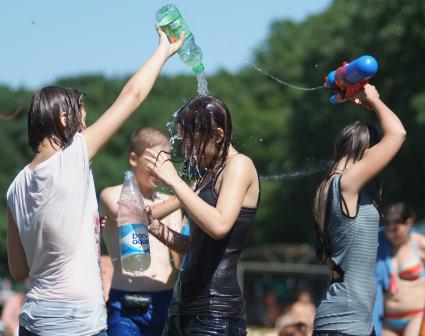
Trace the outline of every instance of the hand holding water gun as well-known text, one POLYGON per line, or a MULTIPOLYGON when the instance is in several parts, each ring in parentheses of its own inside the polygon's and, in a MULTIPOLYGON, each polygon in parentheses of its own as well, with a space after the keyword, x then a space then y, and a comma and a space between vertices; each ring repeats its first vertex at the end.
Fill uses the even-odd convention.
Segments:
POLYGON ((372 56, 364 55, 349 63, 345 62, 338 68, 335 70, 330 72, 326 77, 324 86, 333 89, 337 93, 330 98, 330 103, 335 104, 350 100, 356 104, 365 106, 370 108, 370 105, 367 101, 360 99, 358 93, 362 91, 370 78, 374 76, 378 68, 378 63, 372 56))

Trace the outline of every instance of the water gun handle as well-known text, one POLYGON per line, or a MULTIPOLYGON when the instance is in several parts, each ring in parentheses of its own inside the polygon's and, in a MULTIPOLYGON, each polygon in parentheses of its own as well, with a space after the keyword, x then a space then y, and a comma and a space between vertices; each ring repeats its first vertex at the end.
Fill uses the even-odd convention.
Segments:
POLYGON ((372 109, 372 106, 366 101, 359 98, 358 95, 364 88, 367 83, 368 85, 368 80, 363 80, 347 87, 345 91, 344 90, 345 98, 353 102, 354 104, 366 107, 368 109, 372 109))
POLYGON ((337 93, 335 95, 331 96, 330 101, 332 104, 336 104, 341 103, 347 100, 349 100, 353 102, 353 103, 357 105, 361 105, 370 109, 372 108, 370 104, 363 100, 362 100, 358 97, 358 93, 364 89, 364 87, 368 82, 366 79, 365 81, 359 82, 350 86, 345 90, 336 90, 337 93))
POLYGON ((338 86, 336 89, 334 86, 334 89, 337 93, 330 98, 330 102, 333 104, 337 104, 349 100, 355 104, 366 107, 368 109, 372 109, 372 106, 366 101, 362 100, 358 97, 358 93, 362 91, 365 85, 369 83, 369 80, 364 80, 350 85, 338 86))
POLYGON ((360 98, 358 94, 362 91, 370 78, 374 76, 378 68, 378 64, 372 56, 364 55, 349 63, 346 61, 342 63, 342 65, 335 70, 330 72, 326 77, 324 86, 333 90, 337 93, 331 97, 330 102, 334 104, 340 103, 349 100, 357 105, 361 105, 368 108, 371 108, 370 104, 360 98))

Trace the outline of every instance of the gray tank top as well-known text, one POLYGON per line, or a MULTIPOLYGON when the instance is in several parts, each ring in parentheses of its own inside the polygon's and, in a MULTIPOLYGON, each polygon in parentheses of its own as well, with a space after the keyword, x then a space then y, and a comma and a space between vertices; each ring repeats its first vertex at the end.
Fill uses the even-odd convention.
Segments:
POLYGON ((344 214, 342 207, 343 200, 340 191, 340 181, 341 175, 337 174, 333 179, 329 188, 327 207, 327 232, 330 248, 330 259, 343 270, 343 277, 338 281, 332 282, 325 292, 318 307, 314 323, 314 330, 321 331, 336 331, 350 335, 359 336, 366 336, 372 333, 372 312, 375 299, 375 267, 378 243, 379 214, 371 198, 363 191, 359 194, 358 209, 356 217, 350 217, 344 214))

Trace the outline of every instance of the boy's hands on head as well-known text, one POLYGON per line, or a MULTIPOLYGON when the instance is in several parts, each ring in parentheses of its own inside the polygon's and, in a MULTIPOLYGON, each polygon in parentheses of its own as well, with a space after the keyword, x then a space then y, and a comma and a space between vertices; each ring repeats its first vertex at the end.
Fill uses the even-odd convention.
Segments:
POLYGON ((180 36, 179 40, 173 43, 169 42, 167 35, 163 32, 158 24, 156 24, 156 29, 159 36, 159 47, 157 48, 163 49, 166 53, 168 59, 170 57, 180 49, 184 41, 186 35, 184 31, 180 36))

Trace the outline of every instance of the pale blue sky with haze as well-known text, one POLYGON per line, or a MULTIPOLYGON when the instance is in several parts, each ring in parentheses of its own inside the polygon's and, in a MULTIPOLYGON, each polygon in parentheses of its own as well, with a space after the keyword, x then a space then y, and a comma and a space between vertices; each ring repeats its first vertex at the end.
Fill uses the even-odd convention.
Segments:
MULTIPOLYGON (((102 73, 108 76, 119 76, 131 74, 146 60, 158 43, 157 35, 154 28, 155 13, 158 8, 171 1, 143 0, 123 0, 119 1, 107 0, 1 0, 0 9, 0 83, 14 87, 38 88, 50 84, 57 78, 82 74, 102 73)), ((177 0, 170 2, 177 6, 186 20, 203 52, 207 76, 222 68, 234 72, 244 65, 244 61, 251 60, 255 50, 267 36, 270 24, 275 20, 286 18, 298 21, 324 10, 330 5, 331 0, 264 0, 260 1, 224 0, 207 1, 203 0, 177 0)), ((189 73, 190 69, 175 56, 166 65, 162 71, 166 74, 189 73)))

